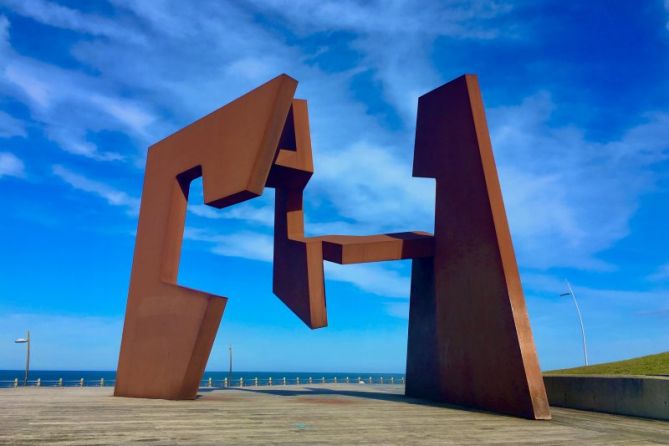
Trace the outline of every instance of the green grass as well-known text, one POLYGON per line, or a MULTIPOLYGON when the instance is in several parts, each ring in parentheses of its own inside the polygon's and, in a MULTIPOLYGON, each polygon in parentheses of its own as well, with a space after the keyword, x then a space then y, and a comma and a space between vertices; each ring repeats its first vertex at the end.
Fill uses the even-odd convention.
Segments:
POLYGON ((651 355, 620 361, 593 365, 574 368, 557 370, 546 372, 546 374, 588 374, 593 375, 597 374, 610 375, 669 375, 669 352, 662 353, 651 355))

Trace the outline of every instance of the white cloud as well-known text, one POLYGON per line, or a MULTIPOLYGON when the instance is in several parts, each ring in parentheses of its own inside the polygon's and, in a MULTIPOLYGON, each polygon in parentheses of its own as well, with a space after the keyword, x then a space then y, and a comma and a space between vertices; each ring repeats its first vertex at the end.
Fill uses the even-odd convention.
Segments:
POLYGON ((549 124, 555 106, 547 93, 541 93, 525 99, 521 104, 489 110, 491 133, 506 206, 520 265, 539 268, 562 266, 590 269, 605 269, 614 267, 599 259, 597 255, 628 235, 630 220, 637 209, 640 197, 653 189, 657 176, 651 166, 669 158, 669 115, 658 113, 646 115, 639 124, 629 129, 617 140, 601 143, 588 140, 581 130, 569 124, 557 127, 549 124))
POLYGON ((365 70, 369 70, 382 87, 382 93, 387 101, 396 109, 409 126, 413 125, 416 111, 416 97, 437 85, 439 77, 430 61, 430 51, 434 40, 440 37, 483 40, 494 38, 508 38, 511 34, 507 28, 503 31, 491 20, 507 13, 512 9, 510 5, 489 1, 448 1, 444 2, 378 1, 369 2, 352 0, 344 1, 331 0, 318 2, 304 1, 272 0, 256 2, 256 7, 266 13, 269 9, 296 28, 297 32, 303 34, 322 32, 344 31, 354 33, 351 46, 364 55, 359 65, 365 70))
POLYGON ((200 217, 210 219, 224 219, 241 220, 262 225, 271 227, 274 222, 274 213, 273 206, 254 207, 251 203, 247 202, 223 209, 217 209, 204 204, 190 205, 188 207, 189 212, 200 217))
POLYGON ((669 281, 669 263, 668 263, 661 265, 655 272, 648 276, 648 279, 652 281, 669 281))
POLYGON ((273 240, 272 236, 255 232, 240 232, 228 234, 216 234, 204 229, 194 228, 186 228, 183 239, 208 243, 212 253, 224 256, 236 257, 271 262, 273 255, 273 240))
POLYGON ((367 264, 343 265, 327 262, 325 264, 325 273, 326 279, 334 280, 351 283, 363 290, 368 292, 387 297, 395 297, 408 299, 409 295, 409 279, 396 271, 388 269, 380 264, 373 263, 367 264))
POLYGON ((392 303, 386 304, 386 310, 389 315, 402 319, 409 319, 409 302, 404 303, 400 303, 394 302, 396 303, 392 303))
POLYGON ((11 9, 16 13, 32 19, 40 23, 51 26, 89 34, 117 39, 130 40, 138 42, 142 42, 141 38, 131 30, 116 21, 111 20, 90 14, 85 14, 74 9, 48 1, 40 0, 3 0, 3 4, 11 9))
POLYGON ((248 57, 246 58, 242 58, 235 61, 230 64, 226 71, 232 75, 241 75, 245 78, 262 82, 273 77, 276 73, 273 72, 272 67, 260 59, 253 57, 248 57))
MULTIPOLYGON (((436 38, 477 39, 506 38, 493 20, 509 12, 509 6, 488 2, 446 2, 438 5, 397 2, 384 4, 349 1, 291 2, 275 0, 256 7, 279 17, 301 36, 324 32, 343 31, 350 34, 350 48, 362 56, 357 68, 326 74, 310 59, 328 48, 305 50, 286 42, 283 36, 255 21, 255 12, 234 3, 223 8, 216 2, 202 1, 194 9, 179 1, 134 2, 129 0, 114 0, 116 15, 126 31, 140 37, 127 39, 110 32, 85 28, 97 17, 41 0, 21 6, 17 1, 8 5, 17 12, 44 23, 90 34, 72 47, 72 54, 80 64, 100 74, 94 77, 74 69, 64 69, 16 54, 9 45, 9 22, 0 18, 0 50, 10 74, 3 87, 31 105, 31 114, 46 126, 47 135, 71 153, 102 160, 123 158, 118 148, 99 148, 90 139, 88 134, 105 129, 129 132, 140 142, 150 142, 173 131, 257 85, 259 79, 286 71, 301 81, 297 96, 308 98, 316 174, 306 191, 306 231, 311 235, 332 232, 364 234, 378 232, 433 229, 434 181, 411 178, 412 127, 417 95, 435 87, 441 80, 429 58, 436 38), (391 132, 354 97, 352 82, 361 71, 370 72, 381 85, 382 94, 404 121, 406 129, 391 132), (119 92, 132 92, 132 100, 119 92)), ((555 128, 550 120, 555 107, 547 93, 538 93, 519 104, 490 110, 491 131, 513 234, 521 266, 536 268, 564 266, 592 269, 612 268, 597 256, 626 236, 640 196, 652 189, 655 179, 648 166, 666 155, 668 116, 652 113, 616 141, 601 144, 588 140, 574 124, 555 128)), ((191 213, 202 217, 241 220, 270 227, 273 207, 243 205, 218 212, 198 204, 189 207, 191 213)), ((233 252, 228 244, 220 250, 233 252)))
POLYGON ((448 3, 442 6, 416 5, 410 2, 370 5, 363 2, 327 2, 316 7, 308 2, 274 2, 258 6, 265 14, 272 10, 299 30, 321 31, 341 30, 359 33, 352 45, 365 56, 361 68, 336 74, 323 74, 306 54, 257 22, 255 12, 234 4, 221 8, 217 2, 202 1, 193 9, 179 1, 138 2, 115 0, 116 13, 113 21, 43 0, 6 2, 14 12, 48 25, 104 37, 83 39, 71 49, 81 64, 101 74, 95 77, 18 57, 9 46, 9 35, 4 36, 8 50, 4 56, 12 72, 22 74, 11 78, 11 83, 37 109, 32 111, 55 135, 66 126, 66 133, 80 135, 75 142, 58 140, 70 152, 99 159, 115 159, 119 156, 97 156, 93 144, 84 140, 88 131, 102 129, 132 131, 144 145, 234 98, 241 92, 281 72, 287 72, 303 81, 300 90, 318 111, 312 115, 313 128, 325 128, 317 139, 328 141, 326 148, 351 144, 346 135, 377 133, 382 139, 391 139, 378 132, 378 124, 352 96, 351 80, 362 71, 370 70, 383 85, 382 92, 412 126, 416 95, 433 87, 439 78, 428 61, 430 44, 438 36, 486 39, 499 33, 488 21, 509 9, 490 2, 448 3), (174 119, 154 119, 155 114, 123 100, 121 114, 113 101, 120 101, 118 91, 132 91, 145 103, 169 110, 174 119), (349 132, 332 130, 333 117, 345 123, 349 132), (65 108, 70 118, 66 123, 60 118, 65 108), (114 126, 106 116, 114 118, 120 125, 114 126), (99 100, 102 90, 106 99, 99 100))
POLYGON ((136 133, 147 137, 147 129, 154 120, 154 116, 149 113, 139 105, 126 100, 99 95, 92 95, 89 99, 91 103, 95 105, 122 124, 136 133))
MULTIPOLYGON (((434 180, 411 178, 411 161, 396 156, 390 151, 365 142, 360 142, 338 151, 317 154, 315 162, 316 173, 308 190, 328 199, 336 209, 338 215, 352 221, 356 233, 362 234, 373 232, 394 232, 414 230, 424 230, 431 231, 433 226, 434 188, 434 180)), ((313 229, 309 225, 305 229, 311 233, 313 229)))
POLYGON ((103 199, 110 205, 124 208, 130 215, 134 215, 138 214, 140 201, 136 198, 130 196, 126 193, 115 189, 107 184, 93 180, 72 171, 60 165, 54 165, 52 170, 55 175, 75 189, 95 195, 103 199))
POLYGON ((0 152, 0 179, 4 176, 11 176, 21 178, 25 176, 25 167, 23 161, 17 157, 13 154, 8 152, 0 152))
MULTIPOLYGON (((626 312, 638 314, 646 310, 655 311, 651 309, 669 307, 669 289, 659 288, 649 289, 618 289, 594 287, 581 283, 570 282, 581 306, 586 306, 592 318, 596 312, 599 318, 612 310, 616 312, 626 312), (603 306, 603 302, 608 303, 603 306)), ((522 277, 523 287, 528 290, 527 294, 540 294, 554 297, 555 301, 561 300, 560 295, 568 290, 564 279, 558 279, 554 275, 538 273, 524 273, 522 277)), ((664 273, 664 268, 660 268, 658 272, 664 273)))
POLYGON ((6 138, 18 136, 20 137, 24 137, 27 135, 24 122, 23 122, 4 112, 0 110, 0 138, 6 138))
POLYGON ((120 97, 116 86, 112 85, 102 77, 92 76, 81 71, 63 68, 28 57, 23 56, 14 51, 10 43, 10 23, 6 17, 0 15, 0 92, 24 102, 29 107, 33 120, 42 125, 47 136, 67 152, 98 160, 118 160, 124 158, 115 150, 101 150, 88 139, 88 134, 106 130, 122 131, 134 137, 136 142, 145 145, 150 139, 150 128, 155 121, 153 113, 146 107, 134 101, 120 97))
POLYGON ((125 159, 122 155, 116 152, 108 151, 100 151, 96 145, 86 140, 85 134, 83 130, 66 126, 60 127, 55 125, 47 127, 46 134, 50 139, 59 144, 60 148, 71 154, 83 156, 91 159, 103 161, 117 161, 125 159))
POLYGON ((48 83, 41 80, 33 73, 28 70, 25 70, 26 66, 6 64, 4 72, 5 79, 19 87, 22 91, 30 100, 34 104, 40 108, 45 109, 49 107, 52 103, 52 91, 48 85, 48 83))

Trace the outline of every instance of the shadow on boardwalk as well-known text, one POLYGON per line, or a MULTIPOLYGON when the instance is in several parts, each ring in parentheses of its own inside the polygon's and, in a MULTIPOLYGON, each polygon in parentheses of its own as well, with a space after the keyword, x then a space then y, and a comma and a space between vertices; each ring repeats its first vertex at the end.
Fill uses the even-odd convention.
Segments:
POLYGON ((393 393, 387 391, 376 391, 364 389, 357 389, 353 390, 325 388, 315 386, 313 387, 306 387, 299 389, 265 388, 234 388, 235 390, 279 396, 289 397, 304 396, 339 396, 396 402, 425 406, 447 408, 476 413, 488 413, 488 412, 463 406, 409 397, 399 393, 393 393))

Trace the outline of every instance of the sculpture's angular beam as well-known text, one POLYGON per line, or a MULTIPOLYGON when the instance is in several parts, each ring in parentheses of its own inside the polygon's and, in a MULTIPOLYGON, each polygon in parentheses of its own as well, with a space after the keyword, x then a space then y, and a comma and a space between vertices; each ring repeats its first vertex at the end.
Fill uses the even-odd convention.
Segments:
POLYGON ((178 286, 177 279, 189 185, 193 179, 202 176, 205 202, 216 207, 223 207, 260 195, 265 187, 298 82, 288 76, 282 75, 210 114, 154 145, 148 154, 127 308, 114 395, 124 396, 173 399, 191 399, 195 397, 227 299, 178 286))
POLYGON ((304 222, 302 197, 304 188, 313 173, 312 157, 307 105, 306 101, 294 100, 283 130, 274 165, 268 180, 268 186, 275 188, 275 213, 273 279, 273 291, 306 325, 313 329, 327 326, 327 318, 322 259, 323 261, 322 247, 319 241, 306 238, 304 234, 304 222))
POLYGON ((361 236, 333 235, 313 237, 322 242, 324 260, 340 264, 350 264, 431 257, 434 253, 434 241, 432 235, 424 232, 406 232, 377 235, 361 236))
POLYGON ((474 75, 465 75, 428 93, 419 99, 413 176, 436 178, 435 245, 434 258, 414 261, 410 309, 406 383, 406 395, 445 401, 529 418, 544 419, 551 417, 533 340, 507 221, 477 79, 474 75))
POLYGON ((433 255, 433 243, 431 235, 424 233, 401 233, 371 236, 338 236, 306 237, 304 229, 303 191, 313 172, 312 153, 306 100, 294 100, 279 142, 276 158, 268 179, 267 185, 275 188, 275 223, 273 277, 273 291, 306 325, 313 329, 327 326, 327 318, 323 266, 323 260, 339 263, 355 263, 405 259, 433 255))

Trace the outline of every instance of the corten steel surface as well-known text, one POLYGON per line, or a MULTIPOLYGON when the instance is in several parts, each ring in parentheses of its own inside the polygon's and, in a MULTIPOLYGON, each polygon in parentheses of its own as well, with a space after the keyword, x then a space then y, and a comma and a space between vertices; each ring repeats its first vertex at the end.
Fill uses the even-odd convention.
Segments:
POLYGON ((284 74, 161 141, 151 148, 148 155, 122 343, 114 395, 174 399, 195 398, 227 299, 179 286, 176 282, 185 220, 189 183, 202 175, 205 203, 220 208, 261 195, 274 159, 277 145, 290 108, 297 82, 284 74))
POLYGON ((419 98, 413 175, 436 179, 434 258, 413 261, 406 381, 406 395, 447 401, 530 418, 549 419, 550 412, 533 340, 499 184, 477 78, 467 74, 419 98))
POLYGON ((413 258, 407 365, 407 395, 455 403, 530 418, 551 418, 527 315, 476 77, 465 75, 421 97, 419 103, 413 176, 436 178, 435 234, 412 232, 365 236, 332 235, 305 238, 302 194, 313 172, 311 145, 306 101, 291 99, 297 82, 283 75, 155 145, 149 155, 118 376, 116 394, 179 399, 194 397, 222 314, 225 300, 175 285, 189 181, 203 174, 206 203, 220 208, 260 195, 264 186, 276 188, 273 292, 312 329, 327 326, 323 260, 345 264, 413 258))

